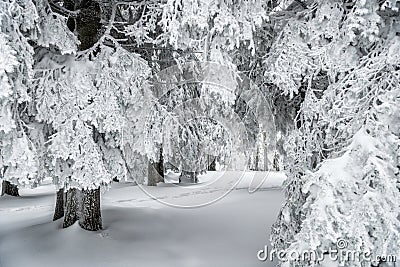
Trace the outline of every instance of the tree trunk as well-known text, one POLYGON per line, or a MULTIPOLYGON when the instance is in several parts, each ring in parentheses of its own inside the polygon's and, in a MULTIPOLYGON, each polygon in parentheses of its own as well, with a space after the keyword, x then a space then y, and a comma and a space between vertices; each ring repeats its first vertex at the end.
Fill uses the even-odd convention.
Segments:
MULTIPOLYGON (((65 228, 71 226, 78 220, 81 227, 87 230, 96 230, 101 229, 100 200, 100 189, 79 191, 78 189, 69 189, 67 193, 67 197, 63 227, 65 228)), ((95 0, 78 1, 70 0, 64 0, 64 7, 69 10, 74 11, 79 10, 79 11, 76 17, 70 17, 67 22, 68 28, 73 32, 78 33, 78 38, 80 42, 79 50, 81 51, 92 48, 94 44, 96 44, 99 39, 99 35, 101 28, 101 11, 100 4, 95 0)))
POLYGON ((163 162, 162 147, 160 150, 159 162, 155 162, 151 160, 148 161, 148 186, 157 186, 157 183, 160 182, 164 182, 164 166, 163 162))
POLYGON ((100 204, 100 188, 97 189, 87 190, 69 189, 67 193, 67 197, 63 227, 66 228, 72 225, 79 220, 80 227, 86 230, 93 231, 102 230, 102 222, 100 204))
POLYGON ((273 168, 275 171, 279 171, 278 160, 277 152, 276 154, 275 152, 273 159, 273 164, 272 162, 273 168))
POLYGON ((179 183, 197 183, 198 181, 197 173, 195 172, 190 172, 182 170, 181 174, 179 178, 179 183))
POLYGON ((158 163, 157 164, 157 170, 159 175, 158 177, 158 179, 159 177, 158 182, 164 182, 164 165, 163 154, 163 150, 161 146, 160 151, 160 159, 158 163))
POLYGON ((67 199, 66 203, 64 220, 63 224, 63 228, 66 228, 72 225, 78 220, 80 211, 78 207, 81 207, 80 194, 79 190, 75 188, 73 188, 68 190, 67 195, 67 199))
POLYGON ((53 218, 53 221, 55 221, 63 217, 64 215, 64 189, 62 188, 58 190, 56 196, 56 203, 55 210, 53 218))
POLYGON ((67 22, 68 28, 73 32, 77 31, 80 44, 79 50, 82 51, 90 48, 98 41, 99 37, 99 31, 101 28, 101 9, 99 4, 94 0, 79 1, 71 0, 65 0, 64 3, 64 7, 69 10, 74 11, 78 10, 80 11, 76 17, 70 17, 67 22))
POLYGON ((263 134, 264 156, 264 171, 268 171, 269 170, 268 157, 268 151, 267 136, 265 131, 263 134))
POLYGON ((83 229, 91 231, 96 231, 102 229, 102 222, 100 204, 100 188, 96 188, 98 189, 84 190, 82 192, 83 196, 82 201, 82 212, 79 220, 79 224, 83 229))
POLYGON ((207 170, 210 171, 216 171, 216 157, 211 155, 207 155, 208 159, 208 163, 207 170))
POLYGON ((257 148, 255 158, 255 171, 259 171, 259 148, 257 145, 257 148))
POLYGON ((154 161, 150 160, 148 162, 148 186, 157 186, 158 181, 160 180, 158 170, 157 162, 152 162, 154 161))
POLYGON ((15 197, 19 196, 19 193, 17 185, 15 185, 8 181, 3 181, 2 184, 2 191, 1 195, 4 195, 17 196, 15 197))

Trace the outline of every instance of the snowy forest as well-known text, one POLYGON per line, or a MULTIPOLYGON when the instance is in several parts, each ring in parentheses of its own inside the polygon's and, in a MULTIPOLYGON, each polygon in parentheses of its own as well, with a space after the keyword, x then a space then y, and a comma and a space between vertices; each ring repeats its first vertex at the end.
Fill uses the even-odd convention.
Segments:
POLYGON ((0 267, 75 266, 80 267, 123 266, 242 267, 265 266, 297 267, 304 266, 396 266, 400 251, 400 0, 0 0, 0 267))

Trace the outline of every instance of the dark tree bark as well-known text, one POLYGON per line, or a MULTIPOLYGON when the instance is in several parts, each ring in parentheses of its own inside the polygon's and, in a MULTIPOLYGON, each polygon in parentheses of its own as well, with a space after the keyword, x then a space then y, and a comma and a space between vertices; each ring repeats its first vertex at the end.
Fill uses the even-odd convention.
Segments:
POLYGON ((259 148, 257 145, 257 148, 255 158, 255 171, 259 171, 259 148))
POLYGON ((190 172, 182 170, 181 174, 179 178, 179 183, 198 183, 198 177, 196 172, 190 172))
POLYGON ((207 155, 208 159, 208 163, 207 170, 210 171, 216 171, 216 157, 211 155, 207 155))
POLYGON ((280 171, 279 162, 279 155, 277 153, 274 155, 273 162, 273 167, 275 171, 280 171))
POLYGON ((156 163, 151 160, 149 160, 148 163, 148 181, 147 185, 150 186, 157 186, 158 177, 159 175, 156 167, 156 163))
POLYGON ((162 147, 160 150, 159 162, 155 162, 151 160, 148 161, 148 186, 157 186, 157 183, 160 182, 164 182, 164 171, 163 156, 162 147))
POLYGON ((154 162, 150 160, 148 162, 148 186, 157 186, 157 183, 160 182, 164 182, 164 168, 160 162, 154 162), (161 164, 161 168, 160 166, 161 164))
POLYGON ((1 195, 4 195, 17 196, 15 197, 19 196, 19 193, 17 185, 15 185, 8 181, 3 181, 2 184, 2 191, 1 195))
POLYGON ((100 5, 96 1, 90 0, 81 1, 69 0, 65 0, 64 3, 64 7, 69 10, 73 11, 80 10, 80 11, 76 17, 70 17, 67 22, 68 28, 73 32, 77 32, 80 43, 79 50, 85 50, 90 48, 98 41, 99 37, 99 32, 101 28, 101 10, 100 5))
POLYGON ((82 200, 82 211, 81 215, 79 219, 79 224, 83 229, 91 231, 97 231, 102 229, 102 223, 100 203, 100 188, 96 188, 98 189, 84 190, 82 192, 83 197, 82 200))
POLYGON ((158 182, 164 182, 164 177, 165 179, 164 172, 164 167, 163 150, 161 146, 160 151, 160 159, 158 163, 157 164, 157 170, 159 175, 158 178, 159 178, 158 182))
POLYGON ((80 50, 85 50, 90 48, 98 41, 99 37, 99 31, 101 28, 101 22, 100 24, 101 16, 101 11, 99 3, 95 1, 91 0, 82 1, 80 5, 80 11, 76 19, 76 29, 79 35, 78 36, 81 43, 80 46, 80 50))
POLYGON ((79 190, 74 188, 70 189, 69 189, 67 193, 67 197, 65 209, 65 213, 63 225, 63 228, 66 228, 72 225, 79 219, 79 215, 80 211, 79 208, 81 207, 80 194, 79 190))
POLYGON ((53 221, 55 221, 63 217, 64 217, 64 189, 62 188, 58 190, 56 196, 56 203, 55 210, 53 218, 53 221))
POLYGON ((67 193, 67 197, 63 227, 66 228, 72 225, 78 220, 80 227, 86 230, 93 231, 102 230, 102 221, 100 205, 100 188, 96 189, 88 190, 69 189, 67 193))

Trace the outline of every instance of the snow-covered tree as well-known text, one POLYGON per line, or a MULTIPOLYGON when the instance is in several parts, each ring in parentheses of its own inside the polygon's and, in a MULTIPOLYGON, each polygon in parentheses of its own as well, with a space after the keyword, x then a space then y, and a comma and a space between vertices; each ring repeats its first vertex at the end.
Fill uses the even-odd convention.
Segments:
MULTIPOLYGON (((79 14, 74 18, 74 22, 70 29, 77 33, 80 42, 79 51, 68 53, 43 47, 37 52, 35 86, 36 119, 50 126, 51 130, 48 137, 48 155, 52 161, 52 173, 57 187, 68 191, 64 227, 68 227, 77 220, 84 229, 91 230, 101 229, 100 196, 100 188, 108 186, 113 178, 121 179, 130 173, 129 163, 133 161, 124 153, 125 147, 131 140, 126 137, 132 130, 128 115, 141 107, 140 101, 147 87, 145 80, 149 74, 147 64, 137 55, 129 52, 120 46, 111 33, 116 10, 113 5, 110 21, 104 32, 100 31, 100 9, 97 3, 89 1, 81 4, 79 14)), ((70 12, 74 12, 77 6, 72 5, 70 12)))
POLYGON ((35 132, 35 124, 31 124, 32 116, 29 111, 32 104, 31 87, 34 74, 33 70, 35 47, 39 45, 45 47, 57 47, 63 51, 68 52, 75 50, 75 40, 72 35, 63 25, 66 21, 50 11, 47 1, 43 0, 34 1, 1 1, 0 6, 0 16, 1 30, 0 35, 1 51, 1 78, 2 84, 0 98, 1 115, 0 126, 0 135, 1 157, 0 161, 1 177, 5 181, 3 190, 7 193, 11 184, 14 184, 13 193, 19 194, 15 187, 33 185, 37 178, 39 167, 37 146, 30 136, 30 133, 35 132))
MULTIPOLYGON (((32 1, 23 1, 19 2, 9 1, 4 1, 0 3, 1 21, 0 43, 1 71, 1 93, 0 97, 1 117, 0 125, 1 159, 1 179, 8 182, 3 183, 3 189, 7 194, 9 183, 16 185, 25 185, 29 184, 29 180, 35 177, 36 162, 35 159, 35 148, 31 145, 28 137, 26 133, 26 127, 21 109, 30 101, 29 94, 29 90, 30 78, 32 77, 33 49, 29 43, 30 40, 35 40, 37 36, 38 16, 36 9, 32 1)), ((15 196, 19 192, 14 189, 15 196)))
POLYGON ((99 187, 108 185, 113 177, 117 176, 121 178, 127 173, 127 166, 121 150, 127 139, 122 135, 132 129, 126 128, 127 122, 127 115, 141 93, 148 70, 146 64, 139 56, 130 53, 120 47, 112 48, 97 43, 96 55, 92 52, 84 53, 79 57, 72 55, 59 56, 48 53, 41 59, 38 68, 43 63, 43 73, 37 90, 38 118, 50 124, 55 132, 50 139, 51 143, 49 149, 57 167, 56 174, 60 188, 66 185, 66 189, 75 188, 84 190, 89 193, 93 191, 99 192, 99 187), (54 63, 55 69, 47 69, 49 59, 54 63))
MULTIPOLYGON (((223 66, 218 69, 211 66, 201 66, 211 68, 204 71, 204 80, 198 89, 200 98, 219 105, 209 105, 209 108, 216 110, 220 109, 233 110, 238 113, 237 103, 242 103, 244 108, 249 105, 242 100, 249 97, 240 96, 245 90, 240 90, 240 76, 236 64, 240 62, 230 55, 240 54, 240 50, 249 51, 249 55, 255 55, 254 34, 267 18, 266 13, 272 7, 271 3, 260 1, 240 1, 236 2, 226 1, 168 1, 163 7, 161 25, 164 31, 157 40, 166 43, 176 49, 186 51, 200 62, 212 61, 217 66, 223 66)), ((184 57, 176 59, 178 66, 183 65, 184 57)), ((238 117, 238 123, 245 117, 238 117)))
MULTIPOLYGON (((321 254, 329 249, 335 249, 337 241, 344 238, 348 243, 348 250, 359 252, 371 252, 373 256, 390 254, 399 255, 399 208, 398 169, 399 133, 396 125, 398 108, 397 96, 399 92, 398 81, 398 42, 398 7, 389 1, 354 1, 350 3, 339 1, 322 1, 309 3, 294 17, 285 24, 274 45, 267 63, 271 67, 266 73, 267 77, 286 94, 291 96, 303 91, 304 97, 296 122, 298 128, 290 133, 286 144, 288 181, 286 187, 286 202, 273 229, 272 241, 275 248, 301 251, 314 250, 321 254)), ((317 264, 314 258, 307 261, 289 261, 282 264, 286 266, 313 266, 317 264)), ((344 261, 345 266, 371 266, 371 261, 344 261)))
MULTIPOLYGON (((176 154, 164 145, 164 141, 169 142, 168 146, 175 147, 181 142, 170 143, 167 139, 169 134, 184 136, 177 131, 161 132, 167 127, 165 121, 169 108, 170 103, 181 104, 186 101, 192 101, 194 95, 201 95, 211 103, 224 103, 227 109, 232 109, 236 98, 241 98, 237 94, 235 85, 224 86, 219 85, 213 86, 197 81, 189 85, 176 84, 172 91, 167 97, 157 92, 160 76, 158 71, 163 71, 172 66, 170 62, 178 64, 178 68, 172 68, 176 73, 171 74, 185 77, 185 71, 190 75, 191 71, 185 70, 185 60, 197 62, 197 68, 202 69, 201 62, 210 60, 228 67, 225 72, 212 70, 215 81, 219 78, 221 84, 227 74, 232 75, 229 80, 236 81, 237 69, 230 55, 240 49, 250 51, 250 56, 255 54, 253 35, 256 28, 261 26, 266 17, 266 11, 273 7, 273 2, 264 3, 263 1, 240 1, 236 3, 229 1, 201 1, 197 2, 189 1, 144 1, 136 2, 116 1, 118 8, 112 30, 122 45, 131 51, 139 52, 149 61, 155 76, 153 90, 153 96, 158 99, 160 103, 153 103, 154 113, 146 122, 151 131, 146 138, 146 153, 150 161, 149 168, 159 170, 161 179, 154 179, 149 175, 148 183, 153 185, 162 179, 161 157, 166 160, 176 154), (168 155, 168 150, 173 154, 168 155)), ((195 139, 202 135, 189 131, 185 135, 193 138, 185 147, 193 146, 194 150, 185 152, 197 154, 196 149, 201 142, 195 139)), ((182 82, 180 77, 174 83, 182 82)), ((192 127, 192 131, 201 127, 192 127)), ((190 161, 190 156, 185 160, 190 161)))

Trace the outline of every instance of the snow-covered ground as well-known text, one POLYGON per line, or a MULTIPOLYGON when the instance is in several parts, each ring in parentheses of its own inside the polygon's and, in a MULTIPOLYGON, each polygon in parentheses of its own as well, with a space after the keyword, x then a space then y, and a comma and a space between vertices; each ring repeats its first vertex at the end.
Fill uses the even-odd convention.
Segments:
POLYGON ((21 198, 4 196, 0 198, 0 267, 38 267, 47 266, 100 267, 104 266, 173 267, 205 266, 210 267, 231 267, 276 266, 276 262, 260 262, 257 258, 257 252, 269 243, 270 229, 284 200, 280 187, 285 177, 280 173, 265 173, 211 172, 200 177, 200 184, 196 185, 179 186, 172 183, 176 181, 177 175, 169 172, 166 184, 161 184, 157 187, 135 186, 128 183, 113 183, 111 190, 102 195, 102 213, 104 230, 97 232, 84 231, 76 224, 66 229, 61 228, 62 219, 52 223, 52 218, 55 201, 55 189, 51 184, 34 189, 21 190, 21 198))

